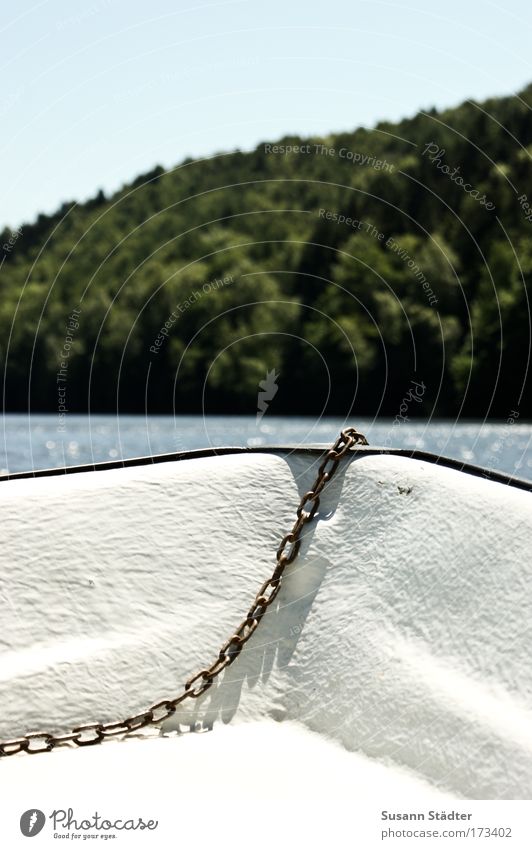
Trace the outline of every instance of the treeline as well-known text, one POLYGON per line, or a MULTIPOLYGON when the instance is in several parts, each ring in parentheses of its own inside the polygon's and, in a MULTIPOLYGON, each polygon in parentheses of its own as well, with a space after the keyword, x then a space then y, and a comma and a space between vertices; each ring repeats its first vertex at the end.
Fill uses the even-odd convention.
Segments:
POLYGON ((65 203, 56 214, 1 234, 0 346, 6 411, 33 411, 214 412, 255 414, 260 384, 269 372, 278 376, 270 407, 272 413, 346 413, 394 415, 413 378, 427 388, 408 414, 507 417, 516 410, 522 419, 531 416, 531 396, 527 389, 530 342, 529 296, 532 272, 532 88, 516 96, 463 105, 445 112, 425 111, 410 119, 323 138, 288 138, 259 145, 253 152, 221 154, 201 161, 187 160, 167 173, 159 166, 108 198, 101 191, 87 204, 65 203))

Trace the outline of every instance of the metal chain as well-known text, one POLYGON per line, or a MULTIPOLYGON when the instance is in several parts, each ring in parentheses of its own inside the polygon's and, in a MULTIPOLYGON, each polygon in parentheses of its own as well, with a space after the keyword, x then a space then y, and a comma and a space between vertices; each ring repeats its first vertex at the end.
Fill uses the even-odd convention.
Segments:
POLYGON ((276 565, 271 576, 262 584, 246 616, 229 639, 223 644, 215 661, 188 679, 183 690, 177 697, 162 700, 150 706, 146 711, 119 721, 104 723, 100 722, 76 726, 68 733, 57 734, 44 732, 32 732, 13 739, 0 741, 0 757, 14 755, 20 752, 31 754, 50 751, 55 747, 71 743, 80 746, 96 744, 108 738, 129 734, 142 728, 162 722, 175 713, 178 706, 187 699, 197 699, 209 689, 222 671, 233 663, 258 627, 267 610, 279 593, 285 568, 297 558, 301 544, 301 534, 303 527, 314 519, 323 489, 335 474, 341 460, 355 444, 368 445, 366 438, 353 427, 345 428, 323 458, 314 485, 301 498, 293 527, 282 539, 276 554, 276 565))

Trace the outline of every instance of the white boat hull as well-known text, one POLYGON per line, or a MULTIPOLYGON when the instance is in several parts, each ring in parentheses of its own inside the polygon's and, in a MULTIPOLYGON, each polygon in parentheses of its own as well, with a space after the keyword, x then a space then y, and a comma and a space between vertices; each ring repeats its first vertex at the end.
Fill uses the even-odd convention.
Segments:
MULTIPOLYGON (((530 663, 532 494, 411 458, 360 453, 344 464, 322 496, 319 520, 306 527, 300 558, 288 569, 281 593, 237 661, 204 697, 183 704, 165 729, 264 719, 296 721, 359 754, 407 770, 442 791, 469 798, 523 799, 532 794, 532 667, 530 663)), ((282 451, 199 458, 95 472, 3 481, 0 486, 1 597, 2 651, 0 658, 1 737, 13 737, 28 730, 66 730, 81 723, 119 719, 178 693, 188 676, 214 661, 219 648, 241 620, 262 581, 270 575, 279 539, 292 526, 296 504, 315 478, 318 457, 316 453, 282 451)))

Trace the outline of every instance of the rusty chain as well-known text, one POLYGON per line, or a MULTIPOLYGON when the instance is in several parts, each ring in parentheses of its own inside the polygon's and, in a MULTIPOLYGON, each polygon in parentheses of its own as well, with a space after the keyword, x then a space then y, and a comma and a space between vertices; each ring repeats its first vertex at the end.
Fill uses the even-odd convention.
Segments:
POLYGON ((162 700, 150 706, 146 711, 115 722, 85 724, 74 727, 70 732, 57 734, 44 732, 31 732, 13 739, 0 741, 0 757, 13 755, 23 752, 30 754, 52 751, 55 747, 71 743, 80 746, 96 744, 108 738, 125 735, 146 727, 162 722, 174 714, 179 704, 190 698, 197 699, 209 689, 222 671, 233 663, 258 627, 267 610, 279 593, 285 568, 295 560, 300 550, 302 528, 313 520, 318 509, 322 490, 335 474, 341 460, 354 445, 368 445, 366 438, 354 428, 350 427, 343 430, 335 442, 324 455, 313 487, 302 496, 296 514, 297 518, 292 528, 282 539, 276 554, 276 565, 270 578, 262 584, 246 616, 229 639, 223 644, 215 661, 188 679, 183 690, 177 697, 162 700))

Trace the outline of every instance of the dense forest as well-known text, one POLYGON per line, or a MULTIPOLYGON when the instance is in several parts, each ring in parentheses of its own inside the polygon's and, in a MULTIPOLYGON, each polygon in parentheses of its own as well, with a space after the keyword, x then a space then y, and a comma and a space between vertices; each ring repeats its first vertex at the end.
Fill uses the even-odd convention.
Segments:
POLYGON ((84 204, 66 203, 54 214, 0 233, 0 355, 4 378, 5 411, 234 412, 256 414, 258 394, 274 374, 277 390, 270 411, 280 414, 358 413, 395 416, 410 390, 409 415, 531 417, 531 396, 527 389, 530 342, 529 292, 532 284, 532 85, 519 95, 476 103, 472 101, 442 112, 431 110, 402 121, 318 138, 289 137, 261 144, 251 152, 222 153, 199 161, 187 160, 167 172, 158 166, 107 198, 102 191, 84 204), (412 380, 424 389, 412 398, 412 380))

